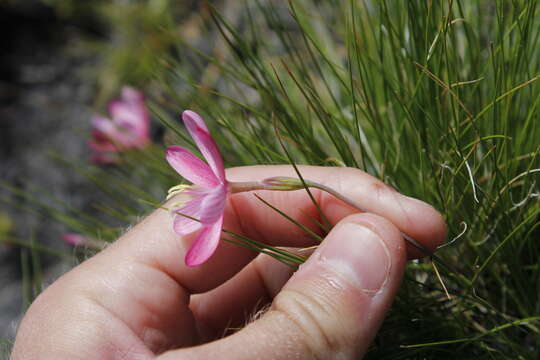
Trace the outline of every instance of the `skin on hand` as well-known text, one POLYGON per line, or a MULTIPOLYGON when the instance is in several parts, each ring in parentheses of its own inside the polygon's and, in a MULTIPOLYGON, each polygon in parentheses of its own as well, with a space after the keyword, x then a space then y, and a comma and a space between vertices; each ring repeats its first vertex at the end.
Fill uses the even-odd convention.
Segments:
MULTIPOLYGON (((194 235, 180 237, 172 231, 172 218, 166 211, 156 210, 108 248, 65 274, 43 292, 30 307, 20 326, 12 355, 13 359, 126 359, 205 359, 219 357, 242 359, 334 358, 351 359, 363 354, 375 335, 398 289, 407 258, 420 255, 404 243, 400 231, 408 234, 428 249, 433 249, 445 239, 446 231, 442 218, 431 206, 400 194, 371 176, 355 169, 301 166, 300 170, 305 178, 327 185, 362 205, 369 213, 361 214, 327 194, 312 190, 325 214, 335 226, 309 260, 294 275, 290 268, 268 257, 223 241, 209 261, 197 267, 186 267, 182 261, 194 235), (241 330, 222 338, 231 328, 242 327, 254 312, 272 303, 264 315, 241 330)), ((312 247, 316 242, 293 224, 262 203, 251 192, 231 195, 225 211, 224 228, 273 245, 298 248, 312 247)), ((312 217, 317 218, 317 211, 304 190, 290 192, 262 191, 256 192, 270 203, 313 230, 318 231, 312 217)), ((296 176, 291 166, 256 166, 229 169, 226 177, 231 181, 255 181, 274 176, 296 176)))

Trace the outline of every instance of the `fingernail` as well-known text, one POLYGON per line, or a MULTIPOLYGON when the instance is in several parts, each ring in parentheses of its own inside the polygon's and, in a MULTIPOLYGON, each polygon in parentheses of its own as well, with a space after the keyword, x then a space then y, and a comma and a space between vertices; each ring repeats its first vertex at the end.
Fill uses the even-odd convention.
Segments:
POLYGON ((390 269, 391 262, 388 248, 381 238, 374 232, 367 227, 354 223, 347 223, 338 226, 327 237, 324 244, 317 250, 319 259, 353 283, 357 284, 359 288, 367 292, 377 292, 383 287, 388 278, 390 269))

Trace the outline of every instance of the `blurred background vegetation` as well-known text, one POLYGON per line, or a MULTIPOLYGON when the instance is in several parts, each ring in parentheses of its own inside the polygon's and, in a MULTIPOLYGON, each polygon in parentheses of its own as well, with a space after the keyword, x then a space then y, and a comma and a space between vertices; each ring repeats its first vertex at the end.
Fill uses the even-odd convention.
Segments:
MULTIPOLYGON (((39 292, 42 285, 95 251, 90 247, 68 248, 58 239, 66 230, 102 241, 113 241, 118 234, 162 200, 168 188, 180 181, 163 160, 163 144, 191 144, 177 118, 183 109, 192 108, 207 118, 229 166, 294 162, 314 165, 359 167, 402 191, 432 204, 445 215, 452 243, 438 252, 457 272, 440 268, 442 283, 429 261, 410 263, 399 297, 367 357, 375 359, 442 359, 469 358, 538 359, 539 354, 540 286, 539 202, 540 146, 540 23, 536 0, 360 1, 172 1, 93 1, 57 0, 20 2, 0 0, 11 51, 3 61, 2 100, 5 105, 2 110, 3 136, 5 159, 12 159, 2 196, 8 206, 0 215, 0 234, 20 281, 20 294, 17 315, 39 292), (152 146, 122 153, 120 162, 112 165, 90 164, 88 146, 91 113, 106 114, 106 104, 126 83, 145 92, 152 115, 152 146), (59 115, 58 107, 41 108, 39 95, 26 100, 28 92, 50 93, 50 83, 69 88, 61 93, 62 108, 74 109, 59 115), (20 154, 36 142, 50 165, 22 172, 20 154), (31 107, 39 107, 36 134, 18 119, 31 107), (53 142, 40 136, 50 127, 63 135, 53 142), (41 220, 29 225, 28 210, 41 220), (38 61, 29 68, 21 58, 38 61), (63 267, 49 271, 59 258, 63 267), (285 153, 278 140, 285 142, 285 153)), ((8 348, 14 327, 4 333, 8 348)), ((26 156, 35 161, 35 148, 26 156)), ((16 325, 16 315, 6 320, 16 325)))

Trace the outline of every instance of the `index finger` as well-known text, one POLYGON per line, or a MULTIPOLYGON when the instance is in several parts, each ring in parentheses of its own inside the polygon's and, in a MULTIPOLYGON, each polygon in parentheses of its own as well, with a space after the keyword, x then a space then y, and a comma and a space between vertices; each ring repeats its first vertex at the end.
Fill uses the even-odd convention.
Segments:
MULTIPOLYGON (((403 195, 369 174, 353 168, 337 168, 300 166, 299 170, 303 178, 329 187, 360 205, 364 211, 379 215, 389 220, 403 232, 421 244, 428 250, 432 251, 446 239, 446 226, 441 216, 431 205, 416 199, 403 195)), ((242 193, 233 198, 239 221, 246 235, 262 237, 267 243, 281 245, 280 240, 295 235, 300 239, 308 237, 306 233, 250 194, 242 193)), ((317 232, 317 227, 313 220, 321 221, 316 207, 304 189, 289 193, 269 191, 259 193, 263 198, 293 218, 298 220, 312 230, 317 232)), ((298 177, 292 166, 256 166, 229 169, 228 176, 230 181, 258 181, 275 176, 276 172, 283 176, 298 177)), ((324 214, 332 225, 347 216, 359 211, 330 194, 313 188, 311 191, 324 214)), ((408 249, 410 259, 427 255, 412 247, 408 249)), ((301 239, 294 246, 302 246, 301 239)))

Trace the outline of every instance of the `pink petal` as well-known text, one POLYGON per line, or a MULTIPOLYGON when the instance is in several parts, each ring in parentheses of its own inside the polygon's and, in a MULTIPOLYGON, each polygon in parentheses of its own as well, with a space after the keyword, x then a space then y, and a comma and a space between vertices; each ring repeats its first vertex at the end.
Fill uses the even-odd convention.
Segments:
POLYGON ((207 126, 201 116, 193 111, 189 110, 185 110, 182 115, 184 121, 185 121, 185 117, 189 117, 198 127, 202 129, 206 132, 209 133, 207 126))
POLYGON ((175 215, 174 219, 173 228, 175 232, 180 235, 185 235, 193 232, 197 230, 202 226, 201 222, 193 220, 187 217, 182 215, 183 214, 188 215, 196 219, 200 219, 201 215, 201 209, 202 197, 198 197, 189 202, 184 206, 177 210, 174 211, 179 213, 175 215))
MULTIPOLYGON (((103 117, 97 116, 92 117, 92 126, 97 131, 93 134, 94 140, 95 148, 99 148, 99 145, 105 146, 107 142, 111 145, 108 146, 113 148, 112 151, 117 150, 115 145, 128 146, 131 141, 130 135, 124 132, 118 130, 118 128, 113 121, 103 117)), ((101 148, 104 150, 106 148, 101 148)))
POLYGON ((185 262, 187 266, 196 266, 201 264, 208 260, 215 251, 218 245, 220 240, 223 221, 223 217, 220 217, 216 222, 210 225, 204 226, 189 250, 188 251, 185 258, 185 262))
POLYGON ((215 175, 221 182, 225 182, 225 175, 223 161, 217 145, 211 136, 206 125, 200 116, 191 111, 188 110, 183 112, 182 118, 186 127, 202 154, 205 158, 215 175))
POLYGON ((134 111, 134 107, 130 103, 126 102, 116 99, 109 102, 108 109, 111 116, 114 122, 118 125, 134 128, 143 116, 134 111))
POLYGON ((149 129, 149 116, 143 104, 135 103, 130 103, 117 100, 114 100, 109 103, 109 111, 115 124, 123 128, 136 136, 147 136, 149 129))
MULTIPOLYGON (((174 218, 173 228, 176 234, 181 235, 186 235, 194 232, 200 229, 202 225, 201 223, 190 219, 182 215, 177 214, 174 218)), ((194 216, 192 217, 199 218, 194 216)), ((184 212, 179 211, 182 213, 184 212)))
POLYGON ((213 187, 219 184, 219 181, 214 174, 208 165, 201 160, 186 149, 179 146, 171 146, 167 148, 166 158, 170 165, 182 176, 194 184, 206 187, 213 187))
POLYGON ((143 100, 144 96, 140 92, 128 87, 124 87, 122 90, 122 96, 121 100, 114 100, 109 103, 109 111, 115 124, 120 128, 120 131, 127 132, 131 137, 133 144, 129 145, 136 147, 141 147, 149 141, 150 120, 148 112, 143 100))
POLYGON ((98 152, 115 152, 119 149, 110 141, 109 137, 97 131, 93 131, 91 136, 93 137, 88 141, 88 145, 94 150, 98 152))
POLYGON ((123 88, 122 86, 121 96, 122 100, 126 101, 127 102, 142 102, 144 99, 144 95, 140 92, 133 88, 128 86, 124 86, 123 88))
POLYGON ((73 246, 77 246, 85 244, 87 241, 86 237, 82 235, 74 233, 67 233, 63 235, 61 239, 68 244, 73 246))
POLYGON ((200 220, 202 224, 206 225, 214 223, 218 219, 223 216, 223 213, 225 208, 227 196, 227 186, 225 183, 214 188, 205 196, 202 199, 200 216, 200 220))
POLYGON ((109 119, 104 117, 98 116, 93 116, 91 120, 91 123, 93 128, 101 133, 109 135, 109 134, 113 133, 116 129, 113 122, 109 119))

